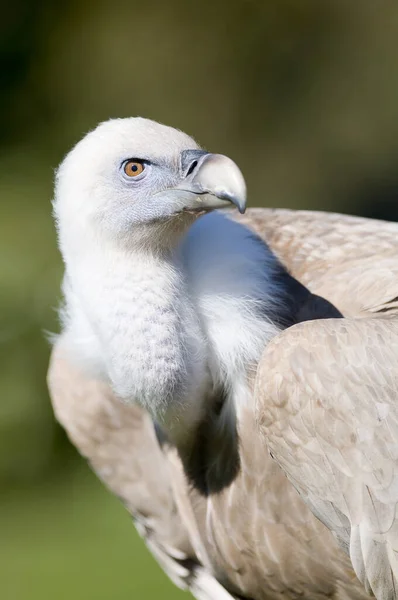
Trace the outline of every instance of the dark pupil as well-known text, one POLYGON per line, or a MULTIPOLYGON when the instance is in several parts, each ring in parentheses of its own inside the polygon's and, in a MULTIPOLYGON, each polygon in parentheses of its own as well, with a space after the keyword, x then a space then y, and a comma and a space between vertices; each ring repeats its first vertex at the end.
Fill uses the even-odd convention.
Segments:
POLYGON ((134 173, 135 172, 138 170, 138 166, 135 164, 134 163, 131 167, 131 169, 134 173))

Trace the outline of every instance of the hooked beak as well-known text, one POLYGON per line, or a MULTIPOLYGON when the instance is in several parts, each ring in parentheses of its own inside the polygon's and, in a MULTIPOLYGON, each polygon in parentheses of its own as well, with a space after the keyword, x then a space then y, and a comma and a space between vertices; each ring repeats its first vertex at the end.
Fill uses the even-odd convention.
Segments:
POLYGON ((234 161, 224 155, 207 153, 201 150, 186 150, 181 153, 181 166, 186 176, 176 189, 193 194, 192 202, 182 210, 190 212, 198 212, 227 207, 234 204, 242 215, 246 211, 246 186, 242 173, 234 161))

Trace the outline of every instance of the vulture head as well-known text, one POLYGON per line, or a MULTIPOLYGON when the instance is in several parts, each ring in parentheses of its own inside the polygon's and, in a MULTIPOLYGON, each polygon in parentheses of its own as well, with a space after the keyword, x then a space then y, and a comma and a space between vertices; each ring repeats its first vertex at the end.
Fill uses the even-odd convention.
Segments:
POLYGON ((60 229, 61 246, 67 243, 66 236, 72 236, 71 242, 75 247, 77 238, 84 242, 87 236, 92 236, 96 239, 124 244, 156 242, 162 244, 171 238, 175 244, 176 235, 184 233, 198 215, 211 210, 236 205, 241 212, 245 211, 246 193, 245 182, 239 169, 233 161, 225 156, 206 152, 190 137, 183 132, 143 118, 112 119, 101 124, 81 140, 66 157, 57 174, 55 201, 55 213, 60 229))

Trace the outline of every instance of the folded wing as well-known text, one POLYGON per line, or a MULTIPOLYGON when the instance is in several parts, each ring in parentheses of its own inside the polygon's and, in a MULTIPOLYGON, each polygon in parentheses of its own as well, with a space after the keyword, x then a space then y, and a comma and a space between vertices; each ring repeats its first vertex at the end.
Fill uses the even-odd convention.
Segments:
POLYGON ((137 530, 144 539, 151 552, 173 582, 182 589, 189 589, 198 600, 229 600, 233 598, 202 564, 191 545, 189 535, 175 501, 174 492, 181 484, 164 452, 167 448, 159 443, 152 421, 147 413, 137 406, 125 405, 114 397, 108 386, 99 380, 87 378, 68 358, 62 347, 62 337, 53 350, 48 377, 48 382, 54 410, 58 420, 66 430, 72 442, 83 456, 87 459, 98 476, 114 494, 120 498, 132 516, 137 530))
POLYGON ((258 371, 255 391, 257 416, 261 432, 272 455, 315 514, 334 534, 349 554, 357 576, 379 599, 395 599, 398 576, 398 514, 398 320, 393 317, 378 318, 325 320, 302 323, 284 332, 272 341, 263 355, 258 371))

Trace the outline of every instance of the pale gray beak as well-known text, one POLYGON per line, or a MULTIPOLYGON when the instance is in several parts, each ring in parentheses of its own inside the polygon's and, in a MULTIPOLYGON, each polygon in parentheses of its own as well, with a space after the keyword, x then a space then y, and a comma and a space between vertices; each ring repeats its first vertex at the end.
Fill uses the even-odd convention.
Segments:
POLYGON ((246 187, 244 178, 240 170, 233 160, 223 155, 207 153, 201 150, 186 150, 181 153, 181 167, 185 177, 176 188, 182 191, 189 192, 196 195, 187 210, 205 210, 223 208, 232 204, 238 208, 240 213, 244 213, 246 208, 246 187))

